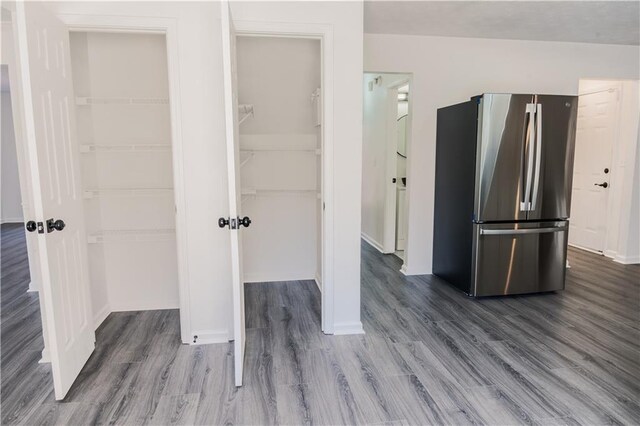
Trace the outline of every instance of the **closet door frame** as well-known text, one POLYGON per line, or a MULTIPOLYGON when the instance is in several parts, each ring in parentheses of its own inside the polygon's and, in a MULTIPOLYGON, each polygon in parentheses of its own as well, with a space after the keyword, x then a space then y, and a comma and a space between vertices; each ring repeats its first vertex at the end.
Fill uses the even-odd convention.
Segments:
POLYGON ((321 198, 323 207, 321 224, 322 228, 321 249, 322 290, 321 297, 321 319, 322 331, 326 334, 334 334, 334 291, 333 254, 334 240, 333 236, 334 208, 333 160, 334 156, 333 126, 333 30, 331 25, 296 23, 266 22, 233 20, 237 36, 306 38, 320 41, 321 47, 321 88, 322 118, 321 129, 322 135, 321 148, 322 168, 321 187, 321 198))
POLYGON ((181 98, 179 79, 179 62, 176 19, 172 18, 127 16, 90 15, 72 14, 61 14, 56 16, 68 27, 70 32, 92 32, 146 34, 159 34, 165 36, 167 58, 171 128, 171 137, 175 211, 178 276, 181 340, 185 344, 192 343, 191 321, 189 291, 189 277, 187 244, 186 207, 184 176, 184 162, 180 112, 181 98))

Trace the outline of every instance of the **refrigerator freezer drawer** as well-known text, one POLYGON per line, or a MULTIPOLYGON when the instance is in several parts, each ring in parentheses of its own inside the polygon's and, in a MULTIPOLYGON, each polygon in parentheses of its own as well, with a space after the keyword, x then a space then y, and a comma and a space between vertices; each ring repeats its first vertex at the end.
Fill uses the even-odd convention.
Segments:
POLYGON ((554 222, 515 223, 501 224, 474 224, 474 251, 473 278, 470 292, 472 296, 490 296, 546 292, 564 289, 568 227, 568 221, 558 221, 554 222))

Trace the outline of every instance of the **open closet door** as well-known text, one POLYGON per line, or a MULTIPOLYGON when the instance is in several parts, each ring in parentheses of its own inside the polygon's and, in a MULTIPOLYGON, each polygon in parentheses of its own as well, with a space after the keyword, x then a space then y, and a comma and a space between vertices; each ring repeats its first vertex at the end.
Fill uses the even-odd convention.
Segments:
POLYGON ((229 195, 229 217, 227 225, 231 233, 231 255, 233 298, 234 357, 235 381, 236 386, 242 386, 245 346, 245 315, 243 275, 242 270, 242 242, 240 233, 241 227, 240 215, 241 203, 239 148, 239 134, 238 111, 236 57, 236 38, 228 1, 222 1, 221 6, 224 84, 226 140, 229 195))
POLYGON ((94 349, 95 340, 90 301, 90 294, 83 210, 80 183, 80 172, 77 149, 68 29, 39 2, 16 2, 16 14, 20 75, 24 109, 25 134, 32 176, 35 218, 27 218, 38 223, 28 223, 27 230, 37 232, 41 267, 41 296, 44 308, 43 317, 46 324, 56 400, 63 399, 94 349))

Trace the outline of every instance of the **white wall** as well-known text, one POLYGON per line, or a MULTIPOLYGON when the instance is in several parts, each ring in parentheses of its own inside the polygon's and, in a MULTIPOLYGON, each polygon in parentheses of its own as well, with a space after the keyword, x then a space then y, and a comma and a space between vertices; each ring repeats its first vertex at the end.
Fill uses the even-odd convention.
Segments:
MULTIPOLYGON (((0 223, 17 222, 22 222, 23 218, 17 157, 13 120, 11 98, 11 94, 9 90, 1 92, 1 104, 0 108, 1 120, 0 126, 1 134, 1 175, 0 180, 1 184, 0 219, 0 223)), ((6 68, 3 72, 3 77, 5 74, 6 68)))
POLYGON ((577 95, 579 78, 637 79, 640 65, 639 50, 637 46, 594 45, 589 44, 415 36, 364 34, 365 71, 413 73, 411 101, 413 118, 412 143, 409 149, 409 227, 408 252, 404 263, 408 274, 431 274, 432 264, 436 114, 437 108, 464 101, 470 97, 485 92, 540 93, 577 95))
MULTIPOLYGON (((216 222, 219 216, 228 216, 227 172, 226 168, 223 89, 220 10, 220 3, 176 2, 54 2, 46 4, 57 13, 97 15, 169 17, 176 20, 179 51, 179 82, 181 97, 180 115, 184 158, 187 236, 187 252, 191 333, 199 336, 198 342, 227 341, 231 330, 231 279, 228 231, 219 229, 216 222)), ((337 329, 360 325, 360 259, 359 255, 361 159, 361 127, 362 29, 363 15, 361 3, 239 3, 233 5, 234 19, 265 21, 332 24, 335 47, 333 57, 336 74, 334 81, 334 130, 335 146, 341 148, 333 160, 336 185, 334 211, 336 218, 334 252, 335 311, 333 321, 337 329)))
POLYGON ((629 226, 625 233, 621 229, 620 236, 620 242, 626 240, 626 247, 620 244, 619 247, 626 251, 626 258, 619 257, 617 260, 624 263, 640 263, 640 220, 637 219, 640 218, 640 190, 638 190, 638 182, 640 182, 640 128, 639 126, 637 138, 635 157, 635 169, 633 175, 634 189, 631 195, 629 206, 629 215, 628 220, 629 226))
POLYGON ((640 81, 621 81, 621 113, 617 141, 618 147, 616 155, 617 179, 620 183, 621 201, 619 206, 611 206, 610 211, 614 214, 619 214, 619 224, 618 241, 612 242, 612 246, 616 247, 615 260, 622 263, 640 263, 640 144, 639 140, 640 124, 640 81))
POLYGON ((365 74, 362 84, 363 88, 363 108, 362 191, 362 204, 361 208, 362 220, 362 236, 372 245, 382 251, 384 235, 384 219, 387 184, 386 180, 387 166, 387 106, 388 91, 386 83, 387 75, 373 74, 365 74), (379 85, 373 84, 373 90, 369 91, 369 83, 381 75, 383 84, 379 85))
POLYGON ((314 118, 311 99, 312 92, 321 85, 320 41, 308 39, 273 37, 246 37, 238 37, 236 46, 238 82, 238 100, 240 104, 253 104, 255 116, 241 124, 240 134, 314 134, 314 118))

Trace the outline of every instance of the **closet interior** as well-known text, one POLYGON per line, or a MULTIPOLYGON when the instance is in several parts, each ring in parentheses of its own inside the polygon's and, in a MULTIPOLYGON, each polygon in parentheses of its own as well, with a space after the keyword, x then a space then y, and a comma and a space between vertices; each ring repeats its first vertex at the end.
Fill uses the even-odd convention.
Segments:
POLYGON ((172 161, 171 129, 166 41, 165 35, 133 33, 72 32, 70 36, 73 80, 75 96, 78 151, 81 167, 93 311, 97 325, 112 311, 124 311, 178 308, 179 304, 172 161))
POLYGON ((251 227, 242 232, 244 282, 263 282, 305 280, 315 280, 321 289, 322 167, 321 68, 320 41, 313 39, 239 36, 236 44, 239 106, 242 204, 241 211, 252 219, 251 227))

